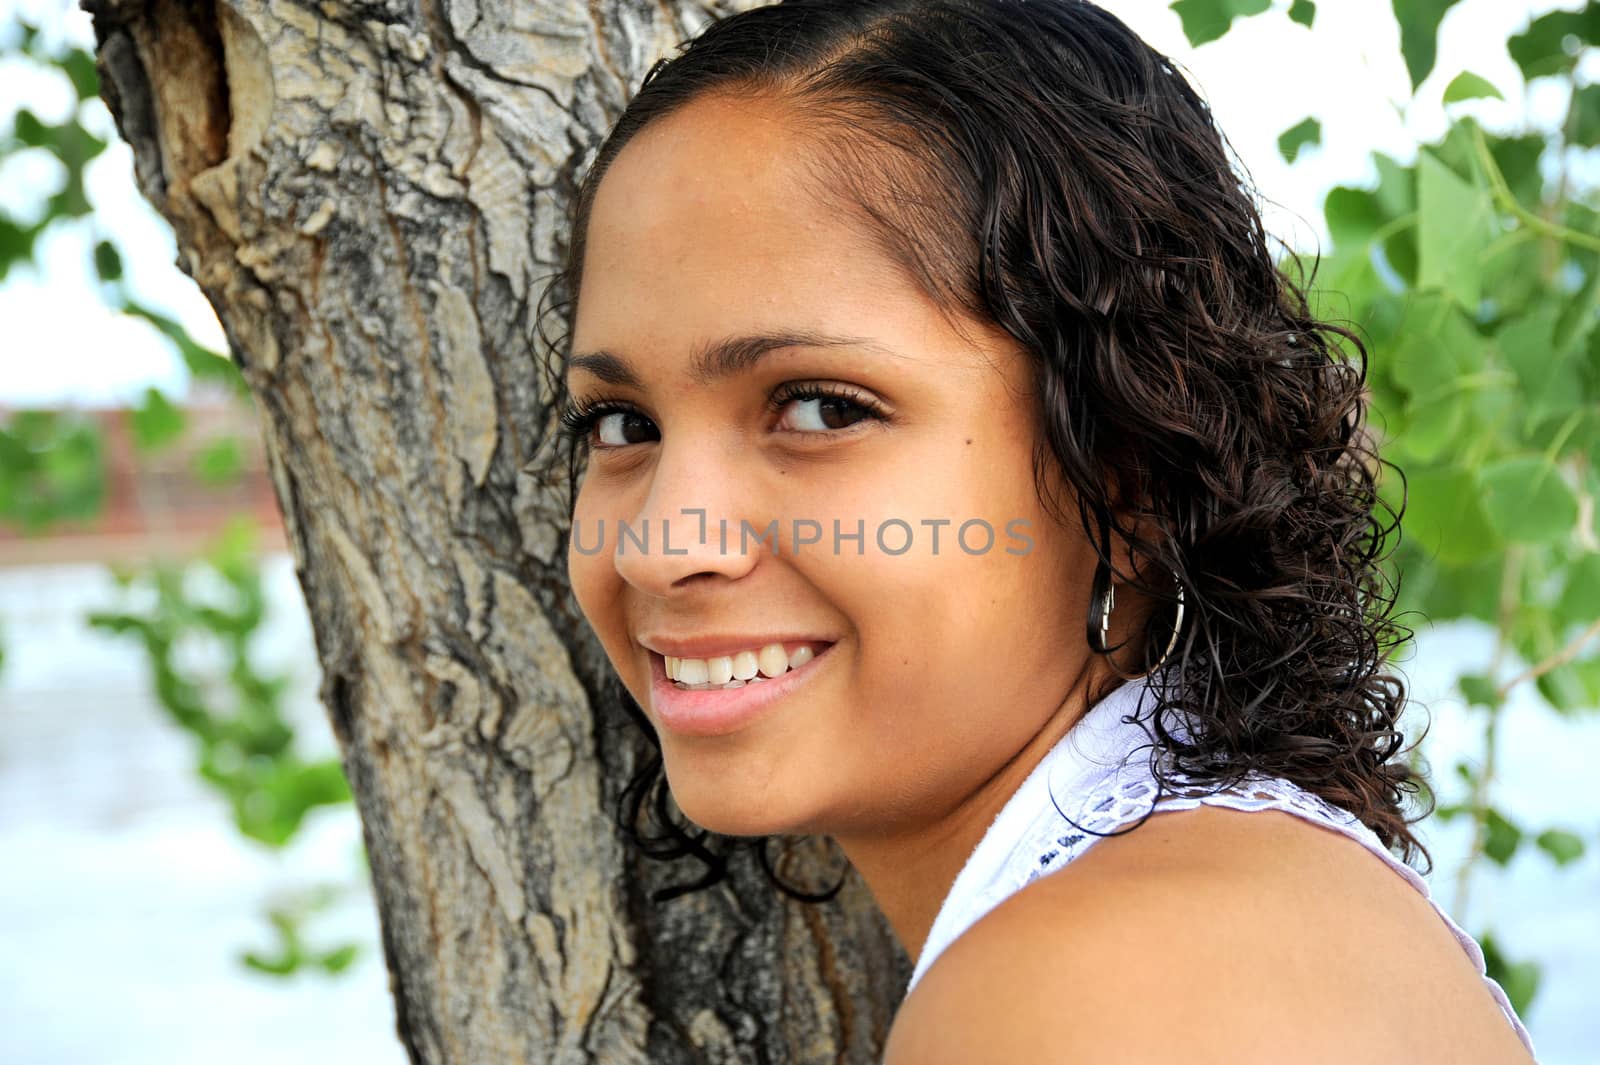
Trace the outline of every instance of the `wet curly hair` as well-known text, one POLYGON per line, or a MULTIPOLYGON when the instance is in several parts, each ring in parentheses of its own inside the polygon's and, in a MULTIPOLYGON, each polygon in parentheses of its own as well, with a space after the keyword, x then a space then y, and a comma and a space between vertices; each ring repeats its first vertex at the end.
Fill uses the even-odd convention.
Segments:
MULTIPOLYGON (((1112 15, 1084 0, 788 0, 721 18, 653 67, 597 152, 572 200, 569 252, 538 313, 549 393, 563 406, 569 337, 544 334, 547 315, 569 326, 580 288, 586 229, 598 185, 619 152, 644 126, 707 94, 779 101, 816 151, 804 162, 819 197, 850 215, 954 322, 963 315, 1004 328, 1031 358, 1043 431, 1033 473, 1046 506, 1049 463, 1073 490, 1083 528, 1108 568, 1111 529, 1128 544, 1136 573, 1121 576, 1158 603, 1176 603, 1167 569, 1184 589, 1183 622, 1170 663, 1152 677, 1154 737, 1182 782, 1152 764, 1161 786, 1230 788, 1252 773, 1284 778, 1355 815, 1407 863, 1426 851, 1405 818, 1406 794, 1433 793, 1402 751, 1403 681, 1383 669, 1393 649, 1414 634, 1390 618, 1399 588, 1379 568, 1401 519, 1376 492, 1380 460, 1367 429, 1366 350, 1354 330, 1315 317, 1306 300, 1316 272, 1291 251, 1275 262, 1255 201, 1202 100, 1173 64, 1112 15), (1144 583, 1145 560, 1156 562, 1165 589, 1144 583), (1177 735, 1165 724, 1169 711, 1186 722, 1177 735)), ((721 881, 729 856, 670 811, 658 738, 641 709, 618 682, 611 689, 656 747, 625 790, 618 821, 647 856, 698 857, 707 867, 698 880, 656 892, 657 901, 721 881), (659 830, 640 827, 647 806, 659 830)), ((1135 644, 1147 668, 1168 645, 1175 611, 1154 609, 1135 644)), ((833 897, 793 889, 775 875, 764 837, 723 842, 756 846, 766 873, 787 895, 813 902, 833 897)), ((567 486, 575 494, 585 442, 566 436, 567 486)))

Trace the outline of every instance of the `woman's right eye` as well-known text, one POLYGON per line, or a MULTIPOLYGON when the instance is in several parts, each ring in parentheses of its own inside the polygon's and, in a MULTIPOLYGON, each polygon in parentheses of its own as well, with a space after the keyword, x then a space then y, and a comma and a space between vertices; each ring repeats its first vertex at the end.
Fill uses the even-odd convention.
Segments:
POLYGON ((592 428, 599 440, 590 442, 602 448, 627 446, 631 444, 649 442, 649 437, 639 438, 639 434, 653 432, 654 427, 645 416, 631 410, 614 410, 600 413, 593 420, 592 428))
POLYGON ((602 450, 627 446, 634 443, 648 442, 650 437, 640 435, 655 431, 653 425, 647 417, 635 409, 608 402, 585 403, 580 402, 574 404, 560 414, 560 421, 565 435, 588 443, 591 447, 602 450))

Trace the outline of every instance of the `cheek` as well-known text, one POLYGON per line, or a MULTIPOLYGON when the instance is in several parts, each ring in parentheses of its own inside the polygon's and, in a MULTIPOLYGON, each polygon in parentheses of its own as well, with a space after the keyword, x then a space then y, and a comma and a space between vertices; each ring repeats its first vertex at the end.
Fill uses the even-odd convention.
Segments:
POLYGON ((575 502, 573 527, 569 539, 567 562, 570 586, 577 604, 605 645, 610 648, 617 591, 621 579, 615 567, 610 533, 615 523, 612 516, 604 510, 604 503, 585 487, 581 488, 575 502), (607 539, 601 540, 601 528, 606 529, 607 539))

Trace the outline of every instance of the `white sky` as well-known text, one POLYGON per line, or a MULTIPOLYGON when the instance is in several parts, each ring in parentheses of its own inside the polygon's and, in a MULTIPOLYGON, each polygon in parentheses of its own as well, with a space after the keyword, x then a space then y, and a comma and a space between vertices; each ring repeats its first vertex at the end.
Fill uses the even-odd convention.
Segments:
MULTIPOLYGON (((1438 65, 1407 113, 1407 81, 1389 0, 1319 0, 1314 31, 1294 24, 1283 14, 1290 0, 1274 0, 1275 12, 1240 21, 1226 38, 1196 49, 1189 46, 1166 0, 1100 0, 1147 40, 1181 64, 1201 91, 1264 199, 1268 230, 1297 247, 1312 248, 1327 235, 1321 219, 1321 201, 1333 185, 1370 183, 1377 176, 1367 156, 1375 149, 1409 161, 1418 142, 1436 138, 1447 124, 1440 102, 1444 88, 1459 71, 1470 70, 1495 83, 1508 101, 1473 101, 1454 106, 1477 114, 1489 128, 1552 127, 1565 110, 1566 92, 1547 82, 1529 93, 1503 46, 1505 39, 1539 13, 1583 6, 1580 0, 1462 0, 1441 23, 1438 65), (1323 143, 1289 167, 1278 154, 1277 136, 1310 114, 1322 122, 1323 143)), ((89 260, 95 236, 76 225, 41 242, 41 270, 15 269, 0 287, 0 405, 105 405, 128 401, 153 384, 177 398, 187 391, 188 375, 178 358, 148 325, 109 312, 101 304, 89 260)), ((123 247, 128 284, 138 297, 181 319, 201 341, 221 350, 225 342, 211 310, 192 282, 175 267, 176 250, 168 227, 134 189, 130 151, 117 139, 103 104, 90 106, 91 131, 113 139, 113 146, 89 166, 87 183, 98 227, 123 247)), ((64 81, 15 62, 0 62, 0 129, 19 106, 28 106, 48 122, 65 119, 73 103, 64 81)), ((28 152, 0 167, 0 203, 19 214, 55 191, 61 168, 41 152, 28 152)), ((88 16, 67 0, 0 0, 0 28, 20 13, 53 35, 87 46, 93 42, 88 16)), ((1591 81, 1600 64, 1591 54, 1581 68, 1591 81)))

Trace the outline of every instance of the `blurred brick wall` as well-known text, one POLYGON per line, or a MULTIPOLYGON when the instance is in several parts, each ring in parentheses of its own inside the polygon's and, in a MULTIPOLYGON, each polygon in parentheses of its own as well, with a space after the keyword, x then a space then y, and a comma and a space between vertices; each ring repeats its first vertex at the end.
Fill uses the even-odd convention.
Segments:
POLYGON ((88 522, 63 522, 31 536, 0 522, 0 567, 84 561, 137 561, 158 556, 179 557, 195 554, 220 532, 233 514, 249 514, 259 526, 262 551, 286 550, 281 521, 254 412, 238 403, 224 399, 183 406, 188 425, 180 440, 150 456, 135 450, 130 410, 116 409, 82 412, 100 422, 104 432, 107 483, 105 505, 98 517, 88 522), (220 486, 205 483, 194 471, 196 457, 211 442, 227 435, 237 439, 244 459, 236 481, 220 486))

